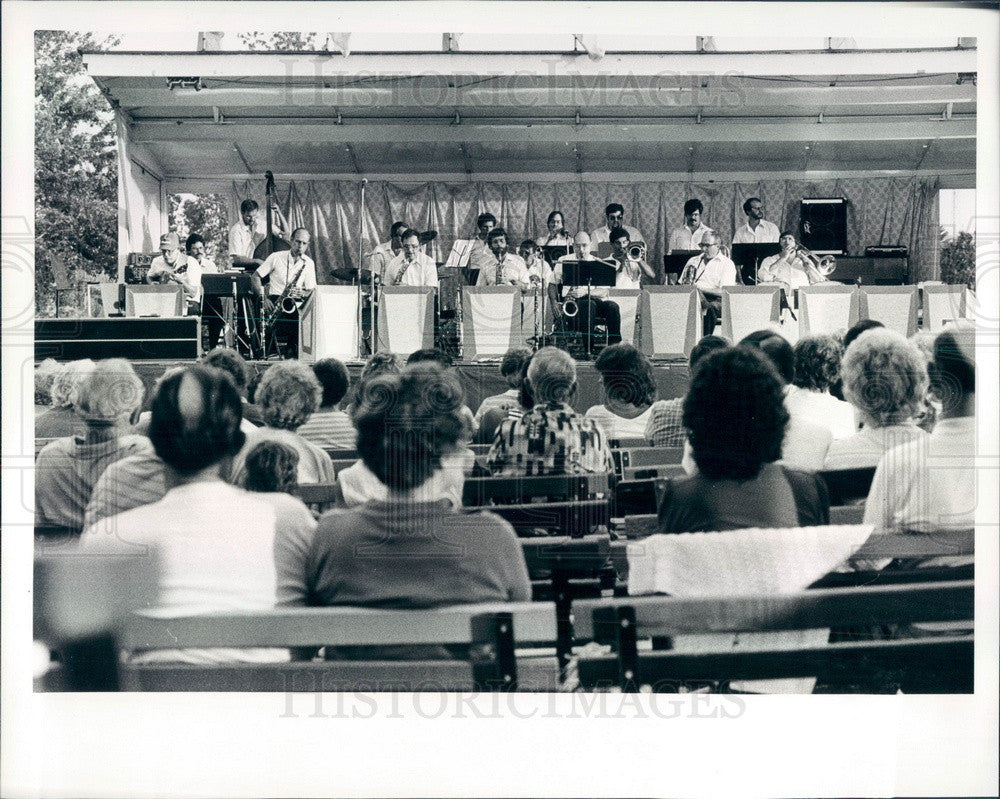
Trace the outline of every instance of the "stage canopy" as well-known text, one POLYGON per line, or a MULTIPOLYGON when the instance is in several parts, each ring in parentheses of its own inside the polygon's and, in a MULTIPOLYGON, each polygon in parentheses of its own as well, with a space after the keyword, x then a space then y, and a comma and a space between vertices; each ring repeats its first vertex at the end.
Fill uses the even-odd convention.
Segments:
MULTIPOLYGON (((738 207, 747 193, 770 193, 768 218, 793 227, 801 196, 845 195, 858 207, 848 235, 853 245, 903 243, 920 250, 919 240, 936 227, 936 189, 974 187, 976 108, 974 39, 934 48, 836 49, 834 39, 821 50, 759 52, 702 50, 689 52, 567 50, 556 52, 263 52, 93 52, 84 54, 86 68, 118 113, 122 178, 121 252, 152 249, 166 223, 167 194, 222 192, 235 207, 241 197, 262 194, 264 170, 273 170, 279 183, 279 202, 292 221, 312 225, 323 215, 316 256, 330 267, 355 261, 358 252, 385 238, 389 221, 404 214, 413 225, 441 230, 434 254, 442 261, 453 238, 464 236, 478 211, 488 208, 519 234, 535 236, 555 203, 563 206, 570 229, 598 227, 605 202, 619 198, 658 254, 686 196, 705 197, 709 223, 725 236, 744 220, 738 207), (362 178, 369 182, 364 210, 358 204, 362 178), (889 208, 901 196, 905 209, 889 208)), ((914 275, 932 277, 934 255, 927 251, 914 275)))

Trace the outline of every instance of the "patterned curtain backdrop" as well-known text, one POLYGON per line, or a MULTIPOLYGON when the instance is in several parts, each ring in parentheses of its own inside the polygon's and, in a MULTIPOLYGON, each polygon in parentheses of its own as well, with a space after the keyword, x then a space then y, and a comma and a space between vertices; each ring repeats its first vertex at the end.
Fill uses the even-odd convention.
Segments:
MULTIPOLYGON (((610 202, 619 202, 626 208, 626 223, 639 229, 646 241, 652 265, 661 266, 670 231, 683 224, 682 206, 687 199, 699 198, 705 207, 704 221, 729 243, 736 229, 746 221, 741 206, 747 197, 758 196, 765 204, 765 217, 783 229, 798 231, 800 200, 807 197, 847 197, 847 242, 850 255, 862 255, 866 246, 899 244, 909 247, 911 280, 937 279, 938 180, 934 178, 905 178, 856 178, 824 181, 764 180, 755 183, 673 182, 600 183, 583 181, 535 182, 410 183, 381 181, 367 183, 362 214, 360 182, 312 180, 277 183, 277 200, 282 213, 292 226, 305 225, 313 235, 312 254, 317 263, 319 282, 336 283, 330 270, 356 267, 360 250, 365 259, 377 243, 387 240, 392 222, 403 220, 420 230, 438 230, 438 236, 425 250, 440 263, 446 261, 454 241, 473 237, 477 215, 489 210, 507 231, 511 247, 544 233, 546 219, 551 210, 560 210, 571 233, 581 229, 589 232, 605 224, 604 209, 610 202)), ((246 181, 232 184, 231 218, 237 218, 239 202, 251 196, 261 202, 259 185, 246 181)))

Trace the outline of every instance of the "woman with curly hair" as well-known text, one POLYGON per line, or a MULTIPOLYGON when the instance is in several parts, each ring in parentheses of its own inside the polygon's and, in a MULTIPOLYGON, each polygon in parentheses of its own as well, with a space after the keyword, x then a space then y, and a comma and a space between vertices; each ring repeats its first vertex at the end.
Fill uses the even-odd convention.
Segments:
POLYGON ((48 403, 51 407, 39 414, 36 407, 35 434, 36 438, 57 438, 83 432, 83 422, 74 412, 74 406, 79 386, 95 368, 95 362, 89 359, 84 359, 56 365, 53 360, 51 367, 41 368, 46 366, 46 361, 36 372, 36 406, 39 384, 48 385, 48 403))
POLYGON ((866 331, 847 348, 842 365, 844 397, 857 411, 863 426, 861 430, 850 437, 833 441, 827 454, 823 469, 840 469, 874 467, 888 449, 926 435, 915 423, 915 418, 921 411, 928 384, 928 374, 924 359, 917 347, 896 332, 886 329, 866 331))
POLYGON ((438 479, 450 457, 458 450, 465 428, 462 416, 463 393, 456 377, 435 366, 411 367, 399 375, 383 375, 368 382, 353 417, 358 430, 358 449, 364 463, 389 490, 385 499, 373 499, 358 508, 324 514, 304 563, 308 605, 353 605, 404 608, 491 601, 525 601, 531 598, 530 584, 521 548, 509 523, 487 511, 463 512, 441 497, 438 479))
POLYGON ((827 427, 830 431, 834 440, 852 436, 857 430, 854 412, 850 404, 831 395, 829 390, 839 379, 843 348, 837 339, 829 335, 815 335, 799 339, 794 348, 794 379, 787 392, 785 404, 790 414, 797 418, 827 427))
POLYGON ((659 527, 664 532, 702 532, 755 527, 789 527, 827 524, 829 516, 829 501, 824 482, 817 475, 776 464, 782 453, 782 442, 790 416, 784 407, 782 384, 771 361, 760 351, 745 346, 717 351, 702 361, 694 374, 683 408, 683 419, 698 474, 668 482, 659 510, 659 527))
POLYGON ((332 482, 336 477, 330 457, 323 449, 301 437, 296 431, 318 409, 322 389, 312 370, 306 364, 290 360, 276 363, 266 370, 256 390, 255 403, 260 411, 265 425, 251 434, 247 444, 233 462, 232 474, 237 485, 245 481, 246 457, 250 448, 262 441, 274 441, 285 444, 295 450, 299 455, 298 482, 304 484, 332 482))
POLYGON ((297 485, 298 453, 287 445, 273 441, 264 441, 253 446, 246 458, 243 487, 252 492, 263 493, 293 493, 297 485))
POLYGON ((605 347, 597 358, 594 366, 600 374, 604 396, 604 404, 590 407, 584 415, 594 420, 609 439, 644 438, 652 404, 656 398, 657 391, 650 362, 636 347, 626 342, 605 347))

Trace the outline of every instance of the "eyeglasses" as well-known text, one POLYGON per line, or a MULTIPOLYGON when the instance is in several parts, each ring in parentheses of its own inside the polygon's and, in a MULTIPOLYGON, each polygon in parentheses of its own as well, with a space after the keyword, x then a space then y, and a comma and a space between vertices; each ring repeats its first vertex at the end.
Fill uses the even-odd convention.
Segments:
POLYGON ((623 214, 611 214, 607 216, 607 219, 614 220, 619 220, 623 219, 623 214))

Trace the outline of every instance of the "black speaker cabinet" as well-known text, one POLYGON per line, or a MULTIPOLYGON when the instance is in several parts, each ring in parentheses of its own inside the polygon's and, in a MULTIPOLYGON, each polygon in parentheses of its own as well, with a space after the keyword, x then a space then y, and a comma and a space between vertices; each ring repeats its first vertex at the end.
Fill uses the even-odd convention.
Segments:
POLYGON ((199 357, 200 331, 200 317, 187 317, 87 319, 83 318, 35 319, 35 358, 39 361, 49 357, 62 361, 90 358, 95 360, 119 357, 131 360, 195 360, 199 357))
POLYGON ((840 254, 847 253, 847 237, 846 212, 847 202, 845 198, 805 198, 801 200, 800 217, 800 244, 813 252, 840 254))

